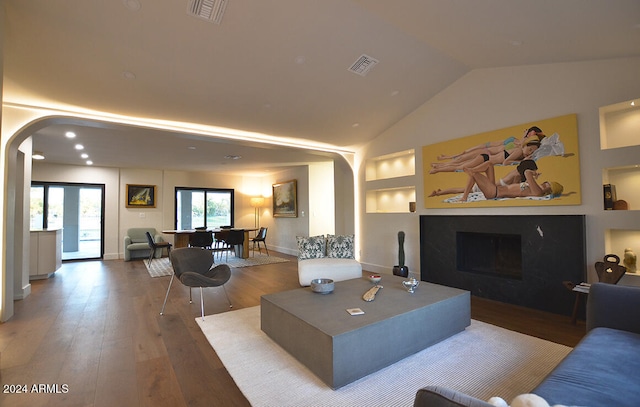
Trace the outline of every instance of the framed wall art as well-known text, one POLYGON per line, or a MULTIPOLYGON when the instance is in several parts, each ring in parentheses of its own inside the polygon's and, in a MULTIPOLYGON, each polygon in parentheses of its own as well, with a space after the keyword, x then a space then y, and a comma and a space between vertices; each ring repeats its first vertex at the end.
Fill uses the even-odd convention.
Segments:
POLYGON ((156 185, 140 185, 126 184, 126 208, 155 208, 156 204, 156 185))
POLYGON ((579 205, 581 201, 580 172, 578 146, 577 114, 563 116, 541 120, 425 146, 422 150, 423 158, 424 208, 459 208, 482 207, 579 205))
POLYGON ((273 217, 297 217, 297 180, 290 180, 285 182, 277 183, 272 185, 273 191, 273 217))

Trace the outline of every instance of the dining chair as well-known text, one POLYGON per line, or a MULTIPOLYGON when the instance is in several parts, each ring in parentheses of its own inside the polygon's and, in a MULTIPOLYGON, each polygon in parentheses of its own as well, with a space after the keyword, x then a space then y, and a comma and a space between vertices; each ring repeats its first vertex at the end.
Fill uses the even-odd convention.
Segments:
POLYGON ((260 243, 263 243, 268 257, 269 255, 267 244, 266 246, 267 227, 260 227, 259 231, 258 232, 255 237, 251 238, 253 255, 255 256, 255 248, 256 244, 257 244, 259 252, 261 255, 261 250, 260 243))
POLYGON ((148 242, 150 249, 150 254, 148 260, 148 266, 150 267, 156 251, 158 249, 162 249, 166 248, 169 256, 171 251, 172 244, 168 242, 156 242, 149 232, 145 232, 148 242))

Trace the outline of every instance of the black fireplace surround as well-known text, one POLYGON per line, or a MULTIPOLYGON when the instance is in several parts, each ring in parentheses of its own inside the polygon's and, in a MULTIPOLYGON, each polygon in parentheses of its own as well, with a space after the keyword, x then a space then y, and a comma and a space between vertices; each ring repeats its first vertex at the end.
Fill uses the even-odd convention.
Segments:
POLYGON ((581 282, 586 280, 585 239, 585 215, 443 215, 421 215, 420 220, 420 250, 421 280, 467 290, 476 296, 564 315, 571 315, 574 297, 563 285, 563 281, 581 282))

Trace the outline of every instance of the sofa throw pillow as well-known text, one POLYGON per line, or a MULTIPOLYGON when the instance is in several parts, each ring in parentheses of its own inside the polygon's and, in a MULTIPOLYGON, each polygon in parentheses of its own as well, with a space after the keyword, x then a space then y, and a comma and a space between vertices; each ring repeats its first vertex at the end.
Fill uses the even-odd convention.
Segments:
POLYGON ((327 235, 327 257, 334 258, 354 258, 354 235, 327 235))
POLYGON ((297 236, 298 254, 298 259, 301 260, 319 258, 325 257, 326 245, 326 241, 324 235, 319 235, 321 236, 303 237, 297 236))

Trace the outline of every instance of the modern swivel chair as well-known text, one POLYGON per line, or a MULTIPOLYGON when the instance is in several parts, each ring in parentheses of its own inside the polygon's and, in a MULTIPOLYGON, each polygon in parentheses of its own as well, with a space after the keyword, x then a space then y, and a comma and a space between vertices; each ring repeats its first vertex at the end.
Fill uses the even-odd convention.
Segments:
POLYGON ((192 298, 191 287, 200 287, 201 301, 201 316, 204 321, 204 310, 203 287, 217 287, 222 286, 231 309, 232 305, 227 294, 224 285, 231 278, 231 271, 228 265, 222 264, 214 266, 213 257, 210 251, 199 248, 191 247, 179 248, 171 252, 170 259, 174 272, 171 277, 170 281, 160 315, 163 315, 168 297, 174 277, 177 277, 184 285, 189 287, 190 291, 190 297, 189 302, 192 303, 192 298))
POLYGON ((253 246, 252 248, 255 256, 255 249, 256 243, 261 254, 260 242, 261 244, 261 241, 264 245, 267 255, 269 256, 268 248, 267 247, 266 242, 267 228, 265 227, 261 227, 258 232, 254 238, 250 238, 253 246))
POLYGON ((168 242, 156 242, 149 232, 145 232, 148 242, 150 249, 150 254, 148 260, 148 266, 150 267, 155 254, 157 249, 162 249, 166 248, 169 256, 171 251, 172 244, 168 242))

